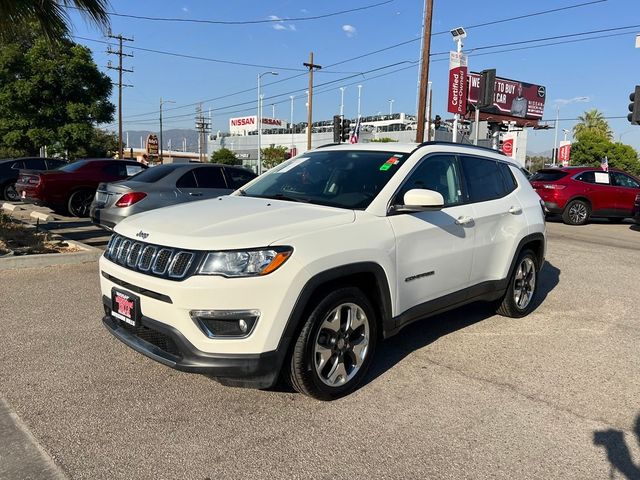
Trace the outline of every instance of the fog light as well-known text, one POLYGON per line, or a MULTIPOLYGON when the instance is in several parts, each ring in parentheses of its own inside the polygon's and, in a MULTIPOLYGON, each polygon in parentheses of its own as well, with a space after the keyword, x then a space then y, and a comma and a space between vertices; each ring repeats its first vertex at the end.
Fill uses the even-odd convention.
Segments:
POLYGON ((194 310, 190 312, 191 318, 205 335, 210 338, 241 338, 250 335, 255 326, 260 316, 260 310, 194 310))

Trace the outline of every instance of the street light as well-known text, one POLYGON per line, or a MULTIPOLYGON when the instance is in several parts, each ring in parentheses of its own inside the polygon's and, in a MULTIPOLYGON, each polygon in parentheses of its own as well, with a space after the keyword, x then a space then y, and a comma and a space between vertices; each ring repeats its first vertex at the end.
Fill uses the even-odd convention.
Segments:
POLYGON ((635 129, 631 129, 633 130, 628 130, 624 132, 619 135, 619 138, 618 142, 621 143, 621 140, 624 135, 635 131, 635 129))
POLYGON ((563 129, 564 136, 564 140, 566 143, 567 139, 567 135, 571 132, 569 130, 565 129, 563 129))
POLYGON ((362 85, 358 85, 358 99, 357 110, 357 114, 358 120, 361 116, 361 93, 362 85))
POLYGON ((257 174, 261 175, 262 171, 261 152, 262 121, 262 112, 261 89, 261 79, 263 75, 273 75, 277 76, 279 74, 277 72, 270 71, 264 72, 257 75, 257 95, 258 99, 257 116, 258 140, 258 148, 257 159, 258 163, 257 168, 257 174))
POLYGON ((291 121, 290 119, 291 135, 291 147, 293 150, 294 146, 294 125, 293 121, 294 113, 294 100, 295 96, 291 95, 290 98, 291 102, 290 113, 291 121))
POLYGON ((163 163, 163 128, 162 119, 163 105, 166 103, 176 103, 175 101, 171 100, 163 100, 161 96, 160 101, 160 115, 159 119, 160 129, 160 150, 159 155, 160 163, 163 163))
POLYGON ((344 92, 346 88, 347 87, 340 87, 341 95, 340 112, 340 116, 343 116, 344 114, 344 92))
POLYGON ((589 97, 585 96, 576 97, 575 98, 556 103, 556 119, 554 127, 554 146, 552 158, 552 163, 555 167, 557 160, 558 141, 559 119, 559 115, 560 105, 566 105, 572 103, 589 101, 589 97))

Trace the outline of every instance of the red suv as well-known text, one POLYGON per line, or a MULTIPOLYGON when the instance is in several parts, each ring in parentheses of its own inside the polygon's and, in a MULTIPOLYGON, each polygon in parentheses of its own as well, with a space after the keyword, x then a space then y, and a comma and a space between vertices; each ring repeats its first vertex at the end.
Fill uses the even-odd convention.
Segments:
POLYGON ((629 174, 616 169, 611 169, 607 172, 595 167, 566 167, 540 170, 530 178, 533 187, 543 200, 550 213, 561 214, 564 222, 573 225, 582 225, 587 223, 591 217, 603 217, 615 221, 621 221, 634 215, 634 202, 636 197, 640 192, 640 180, 629 174))
POLYGON ((68 212, 73 216, 82 217, 89 217, 89 209, 99 183, 122 180, 143 170, 146 166, 135 161, 107 159, 84 159, 64 166, 58 169, 45 172, 38 172, 26 170, 21 171, 15 187, 23 201, 40 205, 44 205, 57 211, 68 212))

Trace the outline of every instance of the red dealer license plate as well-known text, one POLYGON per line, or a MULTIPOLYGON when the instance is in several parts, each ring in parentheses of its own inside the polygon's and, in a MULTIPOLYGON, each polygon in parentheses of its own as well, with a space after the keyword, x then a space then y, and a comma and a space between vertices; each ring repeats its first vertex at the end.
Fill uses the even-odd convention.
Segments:
POLYGON ((112 310, 111 315, 115 318, 133 326, 139 326, 140 322, 140 303, 138 297, 128 292, 127 292, 114 288, 112 290, 112 310))

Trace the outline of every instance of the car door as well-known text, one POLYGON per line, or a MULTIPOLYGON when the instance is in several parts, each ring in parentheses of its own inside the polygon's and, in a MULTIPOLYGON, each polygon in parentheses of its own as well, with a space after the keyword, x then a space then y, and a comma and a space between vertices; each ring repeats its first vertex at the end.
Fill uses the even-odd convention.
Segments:
POLYGON ((194 169, 190 169, 182 175, 176 182, 177 194, 177 200, 180 202, 186 202, 202 198, 203 195, 198 186, 194 173, 194 169))
POLYGON ((470 285, 479 285, 486 281, 501 280, 504 276, 512 259, 515 240, 528 235, 528 225, 521 205, 516 194, 517 184, 508 164, 489 158, 466 155, 461 157, 462 169, 475 224, 475 252, 470 277, 470 285))
POLYGON ((580 173, 573 177, 576 187, 573 197, 580 196, 586 197, 591 203, 592 214, 600 215, 615 214, 616 207, 615 194, 615 188, 611 185, 611 181, 609 173, 601 170, 588 170, 580 173))
POLYGON ((636 195, 640 192, 640 183, 632 177, 621 172, 610 172, 612 184, 616 194, 615 197, 615 207, 619 216, 631 217, 636 195))
MULTIPOLYGON (((425 157, 408 177, 394 197, 393 204, 402 204, 404 195, 408 190, 416 188, 434 190, 442 194, 444 199, 444 206, 441 210, 396 214, 388 217, 396 238, 397 302, 399 312, 404 312, 413 307, 464 289, 468 286, 473 258, 473 247, 475 231, 472 215, 472 207, 466 204, 462 188, 459 163, 455 155, 436 154, 425 157)), ((461 292, 454 300, 462 300, 465 293, 461 292)))
POLYGON ((193 171, 197 185, 197 196, 204 198, 212 198, 230 193, 232 189, 228 187, 221 167, 215 166, 202 166, 194 169, 193 171))

